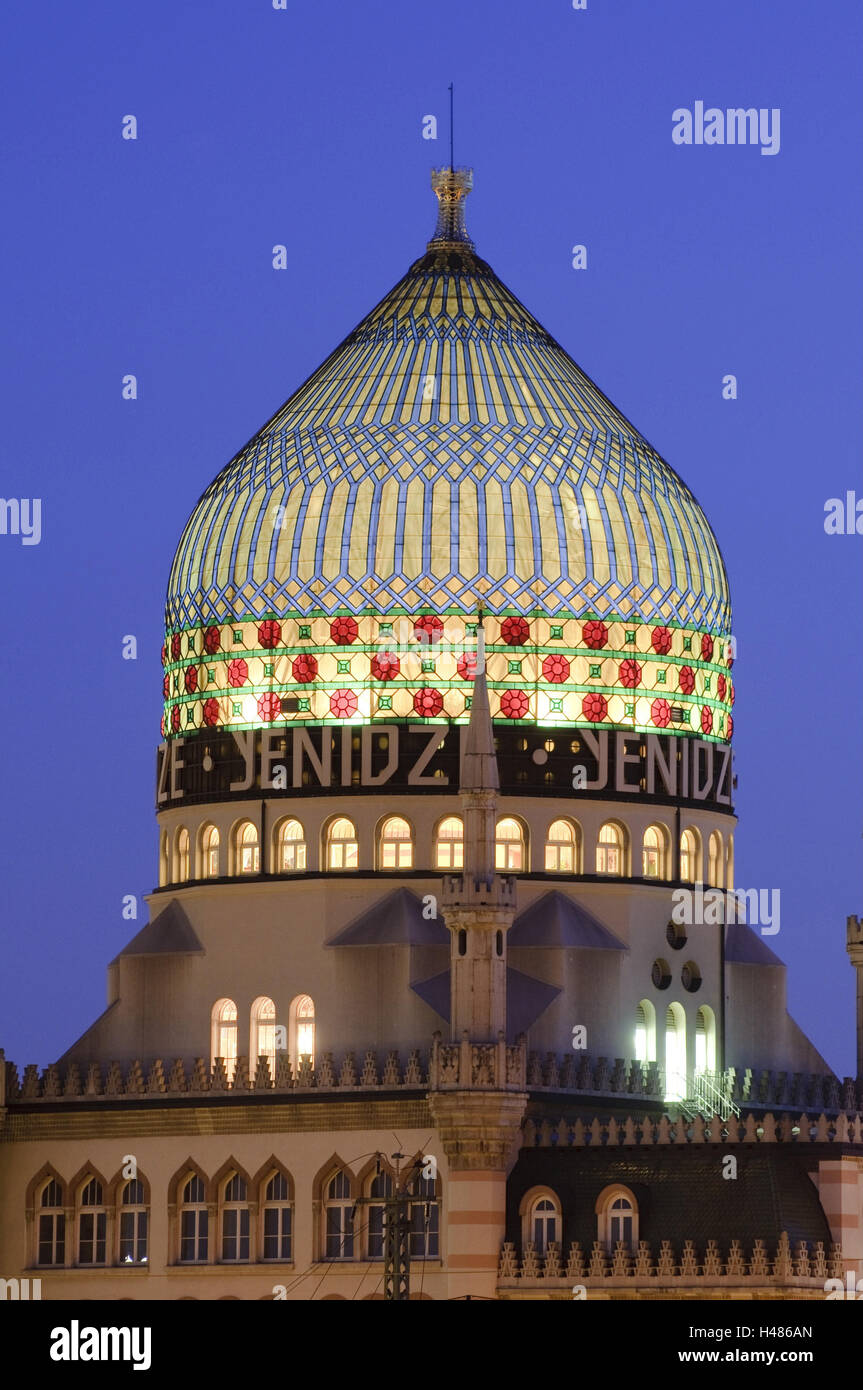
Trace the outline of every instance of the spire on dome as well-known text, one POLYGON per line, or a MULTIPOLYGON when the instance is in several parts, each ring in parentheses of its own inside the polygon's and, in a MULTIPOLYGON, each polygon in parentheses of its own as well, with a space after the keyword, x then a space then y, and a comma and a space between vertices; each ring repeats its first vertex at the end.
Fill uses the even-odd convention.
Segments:
POLYGON ((480 615, 477 632, 477 663, 472 695, 471 711, 465 745, 460 789, 461 793, 499 791, 499 777, 486 677, 484 632, 480 615))
POLYGON ((445 168, 432 170, 431 183, 439 204, 437 224, 433 238, 428 244, 429 250, 445 245, 459 245, 474 250, 474 245, 467 232, 464 219, 464 202, 473 185, 473 170, 469 168, 445 168))

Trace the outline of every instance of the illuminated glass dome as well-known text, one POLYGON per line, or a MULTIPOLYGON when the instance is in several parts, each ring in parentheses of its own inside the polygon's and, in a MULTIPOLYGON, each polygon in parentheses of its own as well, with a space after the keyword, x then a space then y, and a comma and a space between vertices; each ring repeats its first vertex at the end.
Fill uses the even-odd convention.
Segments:
POLYGON ((180 540, 171 571, 166 610, 164 733, 185 735, 206 728, 246 729, 273 722, 468 718, 477 612, 483 610, 492 714, 496 721, 690 732, 709 739, 730 737, 733 691, 728 676, 729 592, 720 550, 702 510, 685 484, 481 260, 465 230, 463 212, 471 171, 434 171, 440 218, 427 252, 216 478, 197 504, 180 540))

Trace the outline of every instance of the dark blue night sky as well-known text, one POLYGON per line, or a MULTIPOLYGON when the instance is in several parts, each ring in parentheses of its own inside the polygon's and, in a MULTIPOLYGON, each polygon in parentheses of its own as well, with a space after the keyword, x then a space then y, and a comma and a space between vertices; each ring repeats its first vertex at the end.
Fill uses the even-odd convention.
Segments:
POLYGON ((432 6, 384 0, 273 8, 271 0, 154 0, 146 6, 92 0, 8 8, 2 23, 3 355, 3 497, 42 499, 41 544, 0 534, 3 622, 3 938, 0 956, 0 1044, 17 1064, 53 1061, 105 1007, 105 966, 143 923, 122 920, 122 896, 150 892, 158 877, 153 777, 159 732, 163 601, 174 543, 204 486, 422 252, 436 219, 428 170, 447 161, 447 84, 456 84, 456 160, 476 170, 467 221, 479 253, 691 486, 713 524, 730 573, 736 637, 737 883, 781 890, 781 932, 768 943, 789 964, 789 1007, 840 1076, 854 1071, 854 979, 844 951, 845 915, 861 911, 861 537, 824 534, 825 501, 863 487, 861 472, 861 13, 854 0, 732 0, 718 7, 677 0, 592 0, 578 13, 568 0, 440 0, 432 6), (781 109, 781 149, 673 144, 672 111, 704 106, 781 109), (421 138, 425 114, 441 119, 437 144, 421 138), (588 269, 571 269, 573 244, 588 246, 588 269), (138 376, 138 400, 121 399, 124 374, 138 376), (722 400, 724 374, 738 376, 739 399, 722 400), (122 660, 123 635, 137 637, 139 660, 122 660), (288 269, 272 270, 274 244, 288 246, 288 269), (138 118, 138 140, 120 138, 125 115, 138 118))

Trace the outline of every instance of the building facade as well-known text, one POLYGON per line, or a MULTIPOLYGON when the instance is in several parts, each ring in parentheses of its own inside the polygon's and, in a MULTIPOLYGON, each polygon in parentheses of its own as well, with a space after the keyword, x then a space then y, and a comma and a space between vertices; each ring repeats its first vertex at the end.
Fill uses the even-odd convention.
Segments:
MULTIPOLYGON (((860 1076, 839 1081, 786 1011, 785 969, 757 927, 742 921, 734 882, 733 647, 728 579, 712 529, 689 488, 480 259, 464 225, 470 170, 434 171, 439 222, 423 256, 207 488, 183 531, 169 577, 156 797, 159 873, 147 923, 108 967, 108 1008, 46 1072, 0 1066, 0 1268, 19 1279, 41 1278, 46 1299, 381 1298, 388 1285, 387 1238, 408 1268, 411 1297, 812 1298, 848 1269, 862 1274, 863 1151, 860 1076)), ((849 921, 849 953, 863 971, 860 927, 849 921)))

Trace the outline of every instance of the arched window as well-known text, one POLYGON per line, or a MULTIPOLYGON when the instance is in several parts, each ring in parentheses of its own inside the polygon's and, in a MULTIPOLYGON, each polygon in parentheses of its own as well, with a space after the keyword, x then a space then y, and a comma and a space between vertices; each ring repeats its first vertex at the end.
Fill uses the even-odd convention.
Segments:
POLYGON ((409 1243, 410 1257, 416 1259, 439 1258, 440 1206, 436 1180, 430 1177, 423 1177, 421 1168, 419 1174, 411 1185, 411 1201, 409 1207, 410 1232, 409 1243))
POLYGON ((296 1069, 299 1065, 302 1058, 307 1057, 311 1066, 314 1067, 315 1049, 315 1007, 312 998, 307 995, 299 995, 292 1001, 289 1018, 289 1055, 292 1066, 296 1069))
POLYGON ((148 1214, 145 1202, 145 1192, 143 1182, 139 1179, 133 1179, 126 1182, 122 1189, 120 1199, 119 1230, 119 1260, 121 1264, 146 1264, 148 1260, 148 1214))
POLYGON ((598 1220, 598 1239, 609 1254, 613 1254, 620 1243, 630 1252, 635 1249, 638 1243, 638 1206, 633 1193, 627 1188, 616 1186, 603 1190, 596 1203, 596 1212, 598 1220))
POLYGON ((102 1183, 94 1177, 89 1177, 80 1193, 78 1223, 78 1254, 77 1261, 79 1265, 104 1265, 106 1261, 106 1232, 107 1214, 104 1206, 102 1183))
POLYGON ((282 822, 278 831, 278 851, 277 856, 278 872, 284 873, 303 872, 307 867, 307 853, 303 826, 297 819, 291 818, 282 822))
POLYGON ((63 1266, 65 1262, 65 1217, 62 1186, 54 1179, 50 1179, 42 1189, 39 1206, 38 1243, 37 1263, 41 1266, 63 1266))
POLYGON ((695 830, 687 827, 680 835, 680 879, 684 882, 694 883, 701 881, 701 862, 700 841, 695 830))
POLYGON ((729 836, 726 858, 726 889, 730 891, 734 889, 734 835, 729 836))
POLYGON ((368 1234, 368 1259, 382 1259, 384 1253, 385 1201, 395 1195, 395 1182, 391 1173, 384 1170, 372 1178, 368 1186, 368 1194, 369 1200, 367 1212, 368 1234))
POLYGON ((185 1263, 206 1263, 208 1259, 208 1214, 204 1182, 198 1174, 192 1174, 186 1181, 182 1191, 180 1211, 180 1262, 185 1263))
POLYGON ((212 1007, 212 1030, 211 1053, 213 1065, 219 1056, 223 1059, 229 1082, 233 1080, 238 1055, 237 1038, 238 1017, 236 1004, 231 999, 223 998, 212 1007))
POLYGON ((666 836, 663 826, 653 825, 647 828, 644 834, 642 857, 642 875, 646 878, 655 878, 662 879, 667 878, 666 859, 666 836))
POLYGON ((686 1023, 684 1009, 678 1004, 672 1003, 666 1008, 665 1029, 665 1101, 678 1101, 685 1098, 687 1089, 686 1023))
POLYGON ((358 868, 358 845, 354 823, 346 817, 338 817, 330 823, 327 833, 327 868, 332 871, 350 870, 358 868))
POLYGON ((260 852, 257 828, 251 821, 243 821, 236 827, 235 836, 235 871, 236 875, 247 874, 256 874, 260 872, 260 852))
POLYGON ((712 887, 723 887, 723 871, 724 867, 723 842, 721 834, 717 831, 713 831, 710 836, 708 844, 708 885, 712 887))
POLYGON ((289 1181, 283 1173, 277 1172, 268 1181, 265 1189, 263 1209, 263 1259, 269 1261, 292 1261, 292 1208, 289 1181))
POLYGON ((380 869, 409 869, 413 867, 413 844, 410 826, 406 820, 400 817, 391 817, 383 822, 380 833, 380 869))
POLYGON ((436 868, 444 870, 456 870, 463 868, 463 847, 464 831, 462 818, 455 816, 443 818, 438 827, 436 837, 436 868))
POLYGON ((546 872, 565 873, 573 873, 577 871, 577 855, 578 845, 576 828, 569 820, 557 819, 550 824, 545 849, 545 868, 546 872))
POLYGON ((533 1242, 538 1254, 542 1256, 546 1255, 551 1244, 559 1244, 561 1237, 561 1215, 558 1200, 552 1193, 543 1193, 533 1198, 529 1207, 527 1227, 529 1240, 533 1242))
POLYGON ((219 865, 220 835, 218 829, 211 825, 205 825, 201 833, 201 878, 214 878, 219 876, 220 869, 219 865))
POLYGON ((179 883, 188 881, 190 876, 190 840, 188 828, 182 827, 177 831, 176 846, 176 879, 179 883))
POLYGON ((325 1256, 326 1260, 349 1259, 353 1258, 353 1203, 350 1180, 344 1171, 339 1171, 332 1176, 325 1188, 324 1212, 325 1256))
POLYGON ((696 1018, 695 1049, 695 1072, 712 1074, 716 1072, 716 1038, 715 1017, 712 1009, 708 1006, 700 1006, 696 1018))
POLYGON ((496 829, 495 858, 496 869, 506 872, 521 872, 525 866, 525 848, 523 828, 518 821, 510 817, 505 817, 498 821, 496 829))
POLYGON ((170 881, 169 846, 168 831, 162 831, 160 838, 159 865, 159 878, 160 886, 166 886, 170 881))
POLYGON ((656 1038, 655 1009, 651 1001, 644 999, 639 1003, 636 1013, 636 1021, 634 1039, 634 1056, 636 1060, 643 1064, 651 1062, 656 1060, 656 1038))
POLYGON ((222 1262, 244 1262, 249 1260, 250 1246, 250 1216, 246 1181, 240 1174, 234 1173, 225 1184, 223 1190, 221 1219, 222 1223, 221 1258, 222 1262))
POLYGON ((612 876, 622 876, 624 872, 624 841, 622 829, 613 822, 606 822, 601 826, 598 837, 596 855, 596 873, 612 876))
POLYGON ((253 1075, 259 1058, 263 1055, 268 1059, 271 1079, 275 1077, 276 1055, 276 1010, 274 1002, 269 997, 259 997, 254 1001, 251 1011, 250 1052, 250 1069, 253 1075))

